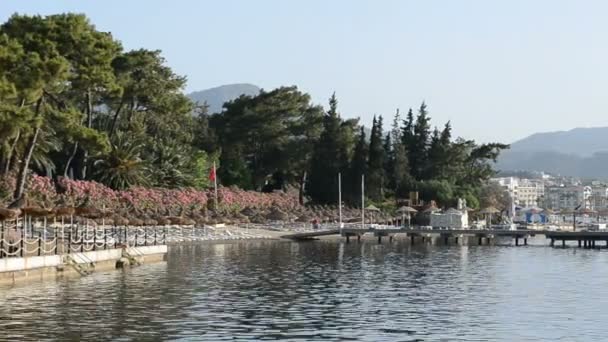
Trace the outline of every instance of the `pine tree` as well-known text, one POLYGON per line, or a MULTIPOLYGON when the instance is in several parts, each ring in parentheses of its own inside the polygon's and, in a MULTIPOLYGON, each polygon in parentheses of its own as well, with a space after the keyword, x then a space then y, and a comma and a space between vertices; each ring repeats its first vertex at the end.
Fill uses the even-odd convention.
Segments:
POLYGON ((442 157, 442 149, 440 139, 440 135, 439 130, 435 127, 432 134, 430 141, 428 152, 428 160, 426 164, 426 170, 424 174, 425 179, 435 179, 440 172, 440 168, 444 166, 441 159, 442 157))
POLYGON ((390 185, 395 192, 396 195, 401 195, 406 193, 406 187, 409 185, 411 177, 409 171, 408 159, 404 139, 407 133, 411 140, 412 131, 411 122, 413 119, 413 114, 410 108, 403 130, 399 125, 401 121, 400 116, 399 109, 397 109, 394 118, 391 132, 392 148, 392 156, 391 167, 388 169, 390 185))
POLYGON ((413 112, 411 108, 410 108, 407 115, 405 120, 403 122, 402 134, 401 135, 401 140, 406 149, 409 149, 409 146, 412 144, 413 140, 414 133, 413 129, 415 124, 413 112))
POLYGON ((323 131, 313 153, 310 178, 307 190, 314 202, 321 203, 336 203, 338 196, 338 184, 337 177, 338 173, 344 171, 344 159, 343 155, 346 148, 341 143, 341 126, 342 122, 337 110, 338 102, 334 92, 329 101, 329 109, 324 117, 323 127, 323 131))
POLYGON ((412 142, 407 146, 411 172, 413 177, 417 180, 428 179, 425 175, 425 170, 427 169, 428 157, 428 152, 430 136, 430 127, 428 114, 426 108, 426 104, 423 102, 420 107, 413 130, 412 142))
POLYGON ((368 151, 368 145, 365 134, 364 128, 362 125, 358 136, 358 140, 354 150, 353 156, 347 176, 347 182, 348 186, 343 189, 349 202, 356 205, 360 203, 361 193, 361 176, 367 173, 368 151))
POLYGON ((378 120, 374 117, 370 141, 368 165, 368 172, 366 176, 366 193, 368 197, 374 200, 381 200, 383 196, 384 166, 384 155, 382 131, 382 117, 379 115, 378 120))
POLYGON ((384 167, 383 165, 384 173, 384 182, 383 186, 389 190, 389 191, 393 192, 394 188, 394 175, 393 173, 395 157, 393 147, 393 142, 391 137, 393 132, 388 132, 385 137, 383 146, 384 154, 384 167))

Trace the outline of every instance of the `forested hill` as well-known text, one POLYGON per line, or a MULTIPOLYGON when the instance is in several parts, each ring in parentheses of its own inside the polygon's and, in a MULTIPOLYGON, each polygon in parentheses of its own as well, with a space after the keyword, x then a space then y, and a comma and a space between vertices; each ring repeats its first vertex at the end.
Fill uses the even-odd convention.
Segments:
POLYGON ((567 131, 537 133, 513 143, 510 150, 504 152, 498 160, 497 167, 502 170, 542 171, 569 176, 596 178, 607 178, 608 160, 608 127, 597 127, 593 128, 577 128, 567 131))
POLYGON ((187 95, 193 102, 197 102, 200 104, 207 103, 209 113, 216 113, 220 112, 224 103, 235 99, 242 95, 249 95, 254 96, 260 93, 260 88, 253 84, 242 83, 238 84, 229 84, 200 91, 193 92, 187 95))

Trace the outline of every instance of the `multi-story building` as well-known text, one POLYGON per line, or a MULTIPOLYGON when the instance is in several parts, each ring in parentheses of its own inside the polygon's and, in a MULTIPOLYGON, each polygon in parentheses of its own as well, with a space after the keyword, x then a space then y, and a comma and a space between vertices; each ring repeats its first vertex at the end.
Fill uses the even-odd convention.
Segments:
POLYGON ((535 207, 539 205, 539 201, 543 198, 545 193, 544 184, 542 180, 511 177, 503 177, 499 178, 494 178, 491 180, 504 188, 509 194, 513 200, 515 205, 521 207, 535 207))
POLYGON ((575 186, 559 186, 547 188, 544 200, 544 206, 553 210, 574 209, 578 207, 585 209, 598 210, 608 208, 608 187, 599 185, 593 186, 573 185, 575 186))

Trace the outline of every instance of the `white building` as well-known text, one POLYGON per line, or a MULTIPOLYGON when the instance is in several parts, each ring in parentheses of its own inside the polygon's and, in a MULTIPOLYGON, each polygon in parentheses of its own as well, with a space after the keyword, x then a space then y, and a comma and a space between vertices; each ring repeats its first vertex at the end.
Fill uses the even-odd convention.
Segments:
POLYGON ((535 207, 539 205, 539 202, 545 194, 544 183, 542 180, 519 178, 515 177, 503 177, 499 178, 494 178, 490 180, 505 188, 513 200, 516 206, 525 207, 535 207))
POLYGON ((464 229, 468 228, 468 214, 466 210, 448 209, 447 211, 439 213, 432 213, 430 216, 430 225, 433 227, 447 228, 464 229))

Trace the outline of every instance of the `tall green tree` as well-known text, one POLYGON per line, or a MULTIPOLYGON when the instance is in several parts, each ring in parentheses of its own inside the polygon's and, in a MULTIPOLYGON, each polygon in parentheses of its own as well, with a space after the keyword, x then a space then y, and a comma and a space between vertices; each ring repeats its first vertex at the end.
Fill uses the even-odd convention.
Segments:
POLYGON ((381 200, 384 194, 383 190, 384 184, 384 160, 385 160, 383 144, 383 131, 382 116, 379 116, 377 120, 374 116, 370 139, 368 165, 368 171, 366 177, 366 195, 374 200, 381 200))
POLYGON ((424 101, 419 108, 415 123, 413 127, 413 134, 411 143, 407 145, 408 151, 408 156, 410 164, 410 169, 413 177, 418 180, 429 179, 425 173, 427 169, 428 157, 428 151, 430 140, 430 119, 428 116, 427 107, 424 101))
POLYGON ((50 107, 54 105, 64 109, 64 104, 57 100, 58 94, 64 92, 69 70, 69 63, 59 52, 55 43, 49 35, 53 24, 39 16, 27 16, 13 15, 7 22, 0 27, 0 34, 13 40, 14 44, 19 44, 23 52, 18 65, 12 65, 13 69, 5 70, 6 75, 13 75, 20 78, 13 81, 20 108, 27 112, 27 130, 20 131, 18 142, 22 142, 23 150, 13 152, 20 152, 21 163, 18 167, 17 182, 13 197, 18 200, 23 196, 31 159, 41 134, 45 127, 52 119, 53 109, 50 107))
MULTIPOLYGON (((251 177, 251 183, 247 188, 260 189, 279 172, 286 181, 296 181, 302 178, 305 171, 309 168, 314 145, 319 138, 323 125, 323 108, 311 103, 310 96, 301 92, 295 87, 282 87, 268 92, 262 91, 258 96, 242 96, 224 105, 225 110, 211 118, 210 124, 215 131, 222 149, 222 155, 226 154, 232 157, 239 155, 243 159, 251 177)), ((221 157, 223 168, 219 172, 220 179, 227 181, 224 173, 229 171, 223 157, 221 157)))
MULTIPOLYGON (((392 128, 390 134, 392 142, 392 162, 386 172, 389 174, 390 185, 397 196, 402 196, 406 193, 411 181, 409 171, 407 152, 404 141, 404 131, 411 133, 411 128, 407 129, 401 129, 400 124, 401 120, 399 110, 397 110, 393 120, 392 128)), ((410 110, 408 114, 408 120, 413 120, 413 115, 410 110)))
POLYGON ((322 203, 336 203, 338 196, 338 183, 337 181, 338 173, 344 173, 347 167, 344 163, 345 161, 348 147, 344 145, 342 129, 343 127, 341 118, 337 110, 338 102, 334 92, 329 101, 329 109, 324 117, 323 124, 323 130, 314 150, 312 161, 309 181, 307 187, 307 193, 315 202, 322 203))
POLYGON ((353 205, 358 205, 361 200, 361 188, 362 176, 367 173, 368 156, 369 152, 368 147, 368 142, 366 138, 364 126, 360 126, 360 131, 357 138, 357 142, 355 146, 353 156, 346 177, 346 187, 344 187, 345 198, 353 205))

